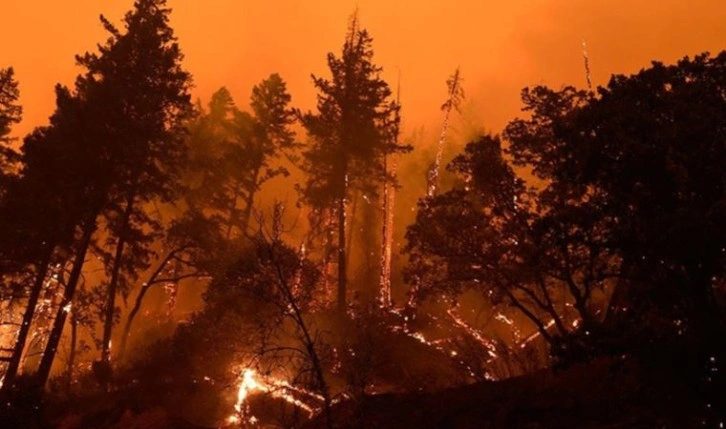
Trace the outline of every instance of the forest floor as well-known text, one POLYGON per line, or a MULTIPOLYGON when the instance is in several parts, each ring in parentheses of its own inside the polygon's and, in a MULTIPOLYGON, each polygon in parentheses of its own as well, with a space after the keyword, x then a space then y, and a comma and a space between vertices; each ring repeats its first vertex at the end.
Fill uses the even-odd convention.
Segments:
MULTIPOLYGON (((545 428, 600 429, 641 428, 674 429, 704 427, 701 418, 704 402, 690 386, 688 378, 679 374, 677 367, 642 365, 634 358, 604 358, 585 364, 578 364, 562 370, 543 370, 530 374, 504 380, 479 383, 427 393, 382 394, 337 404, 332 413, 335 428, 398 429, 525 429, 545 428)), ((94 399, 63 410, 55 408, 54 416, 42 424, 31 424, 23 426, 29 428, 91 429, 203 429, 211 426, 196 425, 179 418, 179 410, 158 406, 130 409, 120 397, 115 399, 100 395, 94 399)), ((301 425, 305 429, 324 429, 322 418, 318 417, 301 425)))
MULTIPOLYGON (((702 401, 676 377, 646 368, 631 359, 602 359, 588 364, 576 365, 561 371, 546 370, 520 377, 500 381, 479 383, 426 394, 376 395, 354 404, 343 404, 334 411, 334 422, 347 422, 339 427, 358 428, 475 429, 559 428, 604 429, 635 428, 682 428, 703 427, 698 411, 702 401)), ((322 428, 320 420, 309 423, 308 428, 322 428)))

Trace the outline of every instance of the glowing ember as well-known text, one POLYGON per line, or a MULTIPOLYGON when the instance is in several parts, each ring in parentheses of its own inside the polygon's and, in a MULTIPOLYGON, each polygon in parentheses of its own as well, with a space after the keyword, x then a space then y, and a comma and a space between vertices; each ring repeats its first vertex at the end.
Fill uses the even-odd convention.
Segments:
MULTIPOLYGON (((534 340, 540 337, 541 333, 538 331, 536 331, 528 337, 523 340, 520 344, 520 348, 524 348, 530 343, 534 340)), ((555 319, 551 319, 545 326, 545 330, 551 328, 555 323, 555 319)))
MULTIPOLYGON (((394 211, 395 199, 395 186, 385 181, 383 187, 383 202, 382 241, 381 262, 380 285, 379 300, 382 307, 387 308, 391 306, 391 270, 392 252, 393 230, 394 211)), ((395 159, 392 164, 391 173, 395 178, 397 166, 395 159)), ((388 170, 388 165, 387 160, 384 160, 386 170, 388 170)))
POLYGON ((494 343, 488 339, 481 335, 479 331, 472 327, 467 323, 459 316, 455 312, 457 307, 453 307, 447 310, 447 314, 451 317, 455 324, 466 332, 477 341, 484 347, 491 358, 497 358, 498 356, 495 351, 496 351, 496 347, 494 343))
POLYGON ((512 319, 501 313, 497 313, 495 316, 495 319, 507 324, 511 326, 515 323, 514 322, 512 319))
POLYGON ((164 291, 167 296, 167 312, 166 316, 170 318, 176 308, 177 301, 178 285, 176 282, 169 282, 164 284, 164 291))

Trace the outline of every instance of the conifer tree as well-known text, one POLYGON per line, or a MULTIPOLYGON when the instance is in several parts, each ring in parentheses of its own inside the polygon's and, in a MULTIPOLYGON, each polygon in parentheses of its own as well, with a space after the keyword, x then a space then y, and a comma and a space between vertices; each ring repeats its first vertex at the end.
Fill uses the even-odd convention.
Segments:
POLYGON ((331 78, 313 77, 313 82, 318 91, 317 112, 302 115, 302 121, 311 139, 311 144, 304 154, 303 168, 309 176, 302 190, 302 198, 315 209, 327 211, 337 219, 337 242, 338 276, 337 304, 340 311, 344 312, 346 308, 347 281, 346 264, 346 219, 349 198, 354 191, 362 190, 375 195, 377 185, 389 178, 383 163, 385 155, 405 151, 411 148, 397 144, 395 137, 400 106, 391 99, 391 91, 387 83, 380 76, 382 69, 373 63, 372 39, 366 30, 359 28, 357 16, 353 15, 340 58, 330 52, 328 62, 331 78))
POLYGON ((82 105, 85 128, 92 127, 95 132, 83 134, 83 126, 75 128, 83 150, 89 150, 96 155, 93 164, 97 174, 88 179, 99 196, 98 203, 88 210, 74 266, 53 326, 39 370, 40 386, 47 380, 63 329, 85 254, 100 214, 108 231, 111 258, 106 262, 109 279, 106 296, 104 329, 102 345, 102 366, 109 368, 111 335, 114 319, 115 297, 127 277, 132 275, 148 258, 149 231, 153 231, 156 224, 143 210, 143 205, 151 201, 170 201, 176 194, 178 169, 184 154, 184 124, 193 112, 188 93, 192 77, 181 67, 182 55, 168 21, 170 12, 164 0, 137 0, 132 11, 128 12, 123 20, 124 30, 119 30, 105 18, 100 18, 110 37, 97 53, 87 53, 76 60, 87 71, 76 80, 76 96, 82 105))

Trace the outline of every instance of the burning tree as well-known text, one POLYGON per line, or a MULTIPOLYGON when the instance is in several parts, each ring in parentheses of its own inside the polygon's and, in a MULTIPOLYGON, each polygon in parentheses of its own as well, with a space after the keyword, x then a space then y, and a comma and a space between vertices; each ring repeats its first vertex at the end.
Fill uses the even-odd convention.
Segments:
POLYGON ((201 211, 220 223, 227 238, 248 234, 256 196, 264 184, 275 177, 289 175, 287 169, 281 165, 282 158, 294 159, 297 146, 291 126, 295 117, 289 106, 291 98, 286 89, 286 84, 278 74, 272 74, 253 88, 250 103, 251 113, 239 110, 228 91, 223 87, 213 95, 206 112, 200 107, 201 114, 190 126, 188 173, 184 179, 190 189, 184 200, 192 210, 201 211))
MULTIPOLYGON (((19 155, 10 145, 12 140, 9 136, 13 124, 20 122, 22 115, 22 108, 17 102, 20 94, 17 80, 15 80, 13 68, 0 69, 0 203, 10 182, 17 177, 16 165, 19 155)), ((21 268, 13 262, 10 254, 11 248, 5 248, 0 251, 0 272, 6 275, 12 270, 21 268)), ((17 365, 15 357, 6 357, 8 351, 11 351, 4 342, 0 342, 0 362, 7 361, 12 366, 17 365)), ((4 334, 8 324, 13 322, 8 317, 14 313, 10 311, 4 312, 8 316, 0 320, 0 329, 4 334)), ((0 285, 4 289, 12 289, 7 283, 7 277, 3 275, 3 281, 0 285)), ((2 303, 13 300, 14 296, 8 297, 3 292, 2 303)), ((3 225, 9 228, 11 225, 3 225)))
POLYGON ((387 83, 380 78, 381 68, 373 64, 372 40, 367 31, 359 28, 357 15, 353 15, 341 56, 328 55, 328 66, 332 75, 331 80, 313 76, 314 84, 319 91, 317 113, 308 113, 300 116, 311 139, 311 146, 304 152, 303 169, 309 176, 302 190, 302 197, 304 201, 328 217, 336 217, 338 280, 337 301, 338 309, 344 314, 347 306, 347 250, 346 246, 348 201, 355 190, 363 191, 371 195, 376 195, 376 185, 383 180, 391 180, 390 173, 385 170, 383 160, 386 155, 405 151, 410 148, 398 144, 393 137, 399 121, 398 113, 399 105, 390 99, 391 91, 387 83))
POLYGON ((182 214, 179 219, 174 220, 166 231, 162 246, 162 252, 155 262, 155 267, 139 286, 133 306, 129 312, 122 333, 118 354, 119 359, 123 359, 131 335, 134 322, 140 311, 147 293, 154 288, 164 287, 176 290, 181 282, 187 279, 194 279, 207 278, 219 253, 218 249, 225 247, 225 241, 221 234, 219 224, 197 212, 191 210, 182 214))
POLYGON ((443 154, 443 149, 445 144, 450 122, 450 117, 452 110, 459 111, 461 103, 464 98, 464 91, 462 87, 462 80, 459 68, 457 68, 453 74, 446 80, 447 88, 447 98, 441 108, 444 113, 444 118, 441 133, 437 145, 435 159, 428 173, 427 180, 427 197, 433 196, 437 193, 439 182, 439 176, 441 168, 441 162, 443 154))
MULTIPOLYGON (((645 353, 638 344, 647 337, 671 353, 687 344, 699 353, 700 367, 714 368, 723 353, 716 339, 723 326, 715 295, 723 276, 723 230, 715 220, 722 214, 722 156, 723 76, 724 54, 686 59, 671 67, 658 64, 632 77, 617 76, 597 94, 568 87, 557 91, 542 87, 523 90, 523 99, 530 118, 513 120, 506 129, 511 161, 506 160, 497 137, 484 137, 472 143, 449 166, 460 178, 453 190, 423 202, 415 224, 408 230, 410 265, 406 275, 423 296, 437 296, 453 304, 462 290, 479 290, 495 309, 501 305, 515 309, 538 330, 517 344, 526 345, 538 337, 547 341, 559 362, 571 362, 600 354, 645 353), (511 165, 528 167, 541 182, 529 188, 511 165), (637 106, 646 105, 655 113, 644 114, 637 106), (694 153, 711 154, 707 163, 694 153), (710 118, 706 127, 700 118, 710 118)), ((718 368, 702 376, 704 393, 715 395, 718 368)))
MULTIPOLYGON (((37 228, 31 242, 41 248, 41 269, 61 248, 73 251, 73 267, 65 284, 37 375, 38 386, 42 387, 48 378, 82 271, 85 258, 99 224, 103 226, 109 249, 107 266, 110 279, 107 285, 102 361, 107 367, 110 362, 110 344, 114 315, 116 294, 123 289, 125 278, 132 277, 139 266, 143 267, 150 252, 148 245, 155 223, 142 208, 149 201, 169 201, 174 194, 176 169, 183 152, 183 123, 191 114, 188 91, 190 76, 180 67, 181 55, 168 21, 169 12, 163 0, 138 0, 124 19, 125 33, 118 29, 102 16, 102 23, 111 36, 99 53, 88 53, 76 59, 87 71, 77 78, 74 92, 59 86, 57 90, 57 110, 51 118, 50 126, 38 129, 26 139, 23 149, 24 176, 18 187, 33 186, 46 189, 35 195, 36 199, 49 194, 43 204, 50 206, 43 214, 49 221, 47 228, 37 228)), ((18 204, 20 211, 38 210, 31 205, 18 204)), ((46 269, 39 270, 36 279, 43 279, 46 269)), ((35 309, 29 305, 26 311, 31 319, 35 309)), ((22 345, 19 341, 15 350, 22 354, 22 345)), ((35 286, 42 287, 42 281, 36 281, 35 286)))
POLYGON ((605 289, 609 280, 618 276, 617 259, 604 245, 602 233, 604 223, 590 211, 576 207, 560 208, 549 205, 546 196, 528 188, 505 160, 497 137, 484 137, 467 145, 465 152, 454 160, 450 167, 459 177, 458 184, 452 190, 421 203, 416 222, 407 232, 410 261, 406 274, 421 296, 443 296, 447 306, 456 306, 457 296, 465 290, 476 290, 496 307, 513 307, 534 326, 541 337, 554 345, 558 336, 567 336, 578 328, 591 329, 601 312, 593 303, 593 297, 605 289))
POLYGON ((104 26, 112 36, 108 43, 100 49, 100 54, 88 53, 79 58, 79 63, 88 69, 87 75, 79 79, 79 88, 98 93, 106 98, 105 108, 109 115, 105 122, 110 126, 111 152, 118 174, 109 190, 110 203, 104 210, 105 223, 110 233, 108 245, 112 249, 106 264, 109 277, 102 349, 103 365, 110 365, 111 353, 110 346, 114 317, 116 294, 123 289, 123 280, 134 276, 139 267, 146 268, 149 255, 148 245, 154 238, 158 225, 143 209, 143 205, 153 200, 170 201, 176 192, 176 175, 183 153, 184 121, 192 114, 189 92, 191 77, 181 66, 182 57, 172 29, 168 24, 169 11, 164 0, 138 0, 124 19, 126 32, 122 33, 104 18, 104 26))
MULTIPOLYGON (((3 242, 3 276, 9 280, 17 276, 26 267, 31 266, 31 274, 18 286, 29 289, 29 297, 18 333, 9 367, 5 374, 4 391, 14 389, 14 380, 18 372, 39 299, 46 289, 45 285, 54 273, 53 267, 64 263, 69 254, 75 255, 73 268, 65 284, 64 293, 72 295, 81 273, 80 266, 85 258, 91 235, 95 228, 95 216, 100 209, 103 191, 97 188, 100 183, 91 181, 101 172, 96 169, 95 158, 98 154, 91 150, 84 151, 82 147, 86 140, 79 138, 84 126, 92 124, 78 119, 83 114, 82 103, 65 88, 56 87, 58 109, 51 119, 51 125, 37 129, 24 140, 22 151, 22 176, 17 180, 10 182, 2 202, 1 214, 3 223, 8 226, 6 238, 3 242)), ((93 131, 89 128, 85 135, 91 138, 93 131)), ((68 305, 69 300, 62 305, 68 305)))
POLYGON ((726 110, 725 88, 726 52, 714 56, 703 54, 668 66, 658 63, 632 76, 614 76, 605 88, 599 88, 597 96, 567 88, 558 91, 540 87, 523 92, 524 103, 532 118, 513 121, 506 130, 515 163, 531 168, 536 176, 547 182, 546 195, 556 211, 588 210, 591 218, 604 219, 607 227, 602 234, 601 246, 623 260, 607 319, 621 337, 633 337, 632 349, 646 337, 657 343, 672 344, 666 354, 689 348, 699 361, 692 369, 703 382, 705 397, 716 397, 719 387, 719 369, 709 369, 705 375, 702 369, 722 365, 723 359, 723 316, 715 294, 723 284, 726 231, 724 227, 725 176, 723 172, 726 110))
MULTIPOLYGON (((214 262, 209 268, 212 279, 204 298, 206 305, 204 311, 197 313, 189 323, 181 326, 175 338, 175 348, 183 352, 173 371, 188 364, 186 372, 196 379, 239 382, 236 411, 231 420, 244 418, 245 423, 252 415, 249 409, 249 396, 255 393, 268 393, 288 404, 307 419, 309 413, 322 411, 327 415, 331 400, 325 367, 325 347, 313 316, 314 292, 320 277, 317 268, 300 253, 283 242, 278 230, 261 228, 258 234, 229 241, 223 249, 218 249, 214 262)), ((278 209, 276 222, 280 221, 283 212, 278 209)))

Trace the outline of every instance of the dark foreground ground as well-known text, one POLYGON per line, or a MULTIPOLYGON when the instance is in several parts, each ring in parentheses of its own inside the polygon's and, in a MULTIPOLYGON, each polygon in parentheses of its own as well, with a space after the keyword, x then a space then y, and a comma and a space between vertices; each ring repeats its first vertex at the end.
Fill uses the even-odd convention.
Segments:
MULTIPOLYGON (((679 428, 718 427, 718 422, 704 423, 703 398, 675 373, 668 373, 668 368, 644 368, 633 360, 607 359, 557 372, 545 371, 522 377, 496 382, 476 384, 429 394, 384 395, 374 396, 358 404, 347 404, 336 409, 335 422, 346 422, 340 427, 371 428, 442 428, 460 429, 559 428, 605 429, 628 428, 679 428)), ((308 423, 307 428, 322 428, 321 421, 308 423)))
MULTIPOLYGON (((693 385, 691 377, 681 373, 676 365, 646 366, 633 359, 607 358, 557 371, 546 370, 525 376, 501 381, 480 383, 431 393, 387 394, 371 396, 359 401, 339 404, 333 410, 334 427, 338 428, 495 429, 575 428, 590 429, 651 428, 666 429, 719 427, 718 412, 726 410, 726 392, 721 403, 712 400, 711 411, 706 411, 707 400, 693 385)), ((68 408, 52 407, 46 411, 47 415, 31 421, 0 422, 0 428, 125 429, 199 429, 212 427, 192 423, 181 417, 182 410, 161 406, 131 409, 122 395, 115 399, 108 397, 89 398, 68 408)), ((322 419, 318 418, 292 426, 308 429, 325 428, 322 419)), ((126 396, 143 393, 117 392, 126 396)), ((258 427, 282 427, 262 425, 258 427)))

